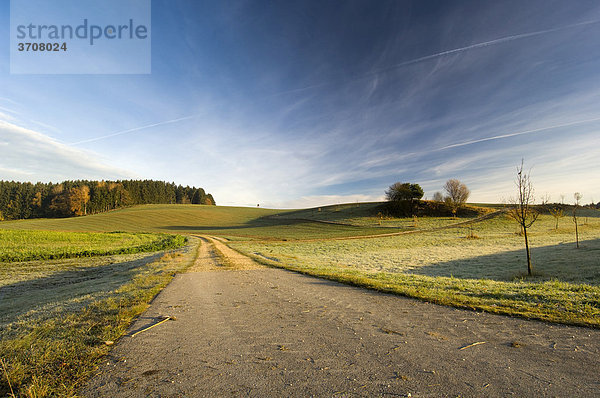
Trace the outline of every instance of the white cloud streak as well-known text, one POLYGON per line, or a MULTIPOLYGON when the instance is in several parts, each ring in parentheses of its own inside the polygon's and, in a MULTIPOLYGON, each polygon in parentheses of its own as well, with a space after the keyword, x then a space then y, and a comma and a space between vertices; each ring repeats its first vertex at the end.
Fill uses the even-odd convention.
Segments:
POLYGON ((6 113, 0 111, 0 119, 2 120, 9 121, 13 121, 16 119, 13 116, 6 113))
POLYGON ((192 119, 200 115, 192 115, 170 120, 160 122, 130 129, 120 131, 105 135, 68 144, 73 146, 97 141, 122 135, 143 130, 155 127, 167 125, 187 120, 192 119))
POLYGON ((600 117, 594 118, 550 126, 534 129, 490 137, 462 142, 462 143, 451 144, 440 148, 434 149, 428 152, 438 151, 470 145, 479 143, 489 141, 513 137, 523 135, 546 131, 559 128, 588 123, 600 120, 600 117))
POLYGON ((583 26, 595 24, 600 22, 600 20, 592 20, 574 24, 568 25, 556 28, 508 36, 484 42, 474 44, 433 54, 407 61, 400 63, 384 69, 379 70, 374 73, 380 73, 389 70, 433 59, 466 51, 490 46, 530 37, 538 36, 583 26))

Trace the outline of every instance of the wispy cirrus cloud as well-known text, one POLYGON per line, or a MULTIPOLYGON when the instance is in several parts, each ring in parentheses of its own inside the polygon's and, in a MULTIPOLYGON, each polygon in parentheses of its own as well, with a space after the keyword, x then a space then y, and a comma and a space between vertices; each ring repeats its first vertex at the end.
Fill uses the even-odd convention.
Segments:
MULTIPOLYGON (((506 36, 495 39, 443 51, 412 59, 389 66, 383 67, 382 66, 376 67, 368 73, 357 76, 346 80, 346 82, 374 78, 369 83, 369 96, 374 92, 380 82, 378 76, 385 73, 409 66, 432 60, 473 50, 506 43, 517 40, 540 36, 576 28, 600 23, 600 19, 592 19, 594 20, 585 21, 549 29, 541 30, 506 36)), ((274 93, 273 96, 287 94, 298 93, 310 90, 324 88, 336 83, 332 82, 326 82, 274 93)))
POLYGON ((0 121, 0 179, 11 179, 20 177, 36 181, 57 181, 69 179, 100 179, 133 177, 131 173, 113 166, 110 166, 98 159, 98 155, 88 151, 84 151, 67 146, 41 133, 4 121, 0 121))
POLYGON ((15 121, 15 117, 8 113, 2 112, 0 110, 0 120, 9 121, 15 121))

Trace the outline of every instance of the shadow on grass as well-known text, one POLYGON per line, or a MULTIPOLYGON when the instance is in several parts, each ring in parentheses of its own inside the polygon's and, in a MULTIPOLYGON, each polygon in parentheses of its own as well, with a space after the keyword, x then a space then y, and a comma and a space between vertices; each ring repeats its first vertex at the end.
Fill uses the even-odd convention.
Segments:
POLYGON ((574 283, 585 283, 593 285, 600 285, 600 239, 580 241, 580 249, 575 248, 575 242, 531 248, 531 253, 534 273, 533 277, 528 277, 525 249, 492 254, 442 262, 415 268, 405 271, 405 273, 418 275, 452 277, 464 279, 488 279, 506 281, 522 279, 527 280, 541 281, 553 279, 574 283))
MULTIPOLYGON (((47 271, 50 275, 7 285, 0 287, 0 327, 5 324, 13 322, 20 316, 33 311, 41 311, 40 316, 43 316, 54 308, 59 309, 65 306, 73 306, 82 307, 130 282, 134 276, 138 273, 138 269, 158 259, 163 253, 150 254, 136 260, 98 265, 93 265, 89 267, 74 266, 73 268, 56 272, 47 271)), ((76 261, 97 264, 107 259, 99 258, 86 258, 74 260, 61 260, 51 263, 58 264, 76 261)), ((15 271, 22 270, 24 264, 43 264, 47 267, 48 262, 31 262, 29 263, 15 263, 3 264, 3 267, 14 267, 15 271)))
MULTIPOLYGON (((282 240, 293 239, 342 237, 360 235, 367 235, 381 233, 385 233, 386 230, 379 228, 367 227, 329 223, 303 219, 290 219, 274 217, 265 217, 249 221, 243 224, 235 225, 212 226, 206 225, 170 225, 157 227, 165 232, 178 233, 196 233, 223 234, 236 236, 243 236, 261 239, 280 239, 282 240)), ((392 230, 397 231, 396 227, 392 230)))
POLYGON ((202 231, 229 230, 237 230, 257 228, 275 227, 282 226, 294 226, 300 224, 312 223, 311 221, 292 219, 281 219, 260 218, 246 222, 245 224, 234 225, 213 226, 199 225, 180 225, 162 226, 158 228, 165 230, 201 232, 202 231))

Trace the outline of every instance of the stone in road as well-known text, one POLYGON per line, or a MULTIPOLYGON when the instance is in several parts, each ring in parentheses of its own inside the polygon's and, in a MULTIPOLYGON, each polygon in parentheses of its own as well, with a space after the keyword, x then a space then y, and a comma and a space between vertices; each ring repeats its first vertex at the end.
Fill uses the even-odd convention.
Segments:
POLYGON ((131 328, 133 332, 153 323, 163 315, 176 316, 176 320, 163 323, 134 337, 123 337, 105 360, 98 373, 81 393, 89 397, 209 397, 230 396, 275 397, 339 396, 350 397, 373 396, 451 397, 504 396, 531 397, 546 396, 569 397, 599 396, 600 392, 600 330, 563 326, 449 308, 353 287, 277 269, 223 270, 214 267, 209 271, 180 274, 155 300, 150 308, 131 328))

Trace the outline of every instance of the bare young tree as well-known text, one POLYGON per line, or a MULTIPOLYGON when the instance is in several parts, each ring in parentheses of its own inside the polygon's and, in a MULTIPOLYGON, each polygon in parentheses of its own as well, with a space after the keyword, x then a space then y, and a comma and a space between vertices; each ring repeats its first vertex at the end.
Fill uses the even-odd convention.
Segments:
POLYGON ((557 230, 559 226, 559 219, 565 216, 564 212, 564 208, 563 205, 557 204, 556 204, 551 207, 548 210, 550 213, 555 219, 555 230, 557 230))
POLYGON ((444 190, 446 191, 447 195, 447 200, 452 210, 454 217, 456 217, 457 210, 465 203, 469 196, 470 192, 466 185, 456 179, 449 179, 444 186, 444 190))
POLYGON ((440 192, 438 191, 434 193, 433 197, 433 201, 438 202, 443 202, 444 200, 443 194, 440 192))
POLYGON ((534 223, 538 219, 539 214, 533 206, 535 202, 533 186, 530 179, 530 173, 528 174, 523 171, 523 159, 520 167, 517 167, 517 177, 515 181, 518 192, 518 197, 510 201, 512 205, 509 210, 508 215, 516 221, 521 228, 525 241, 527 260, 528 275, 531 276, 533 272, 530 250, 528 240, 527 231, 534 223))
POLYGON ((550 195, 547 193, 543 195, 541 199, 541 205, 543 205, 544 206, 549 204, 550 202, 550 195))
POLYGON ((574 193, 575 204, 573 208, 573 222, 575 223, 576 241, 576 248, 579 248, 578 229, 578 225, 577 212, 578 208, 580 205, 581 200, 583 196, 579 192, 575 192, 577 193, 574 193))

